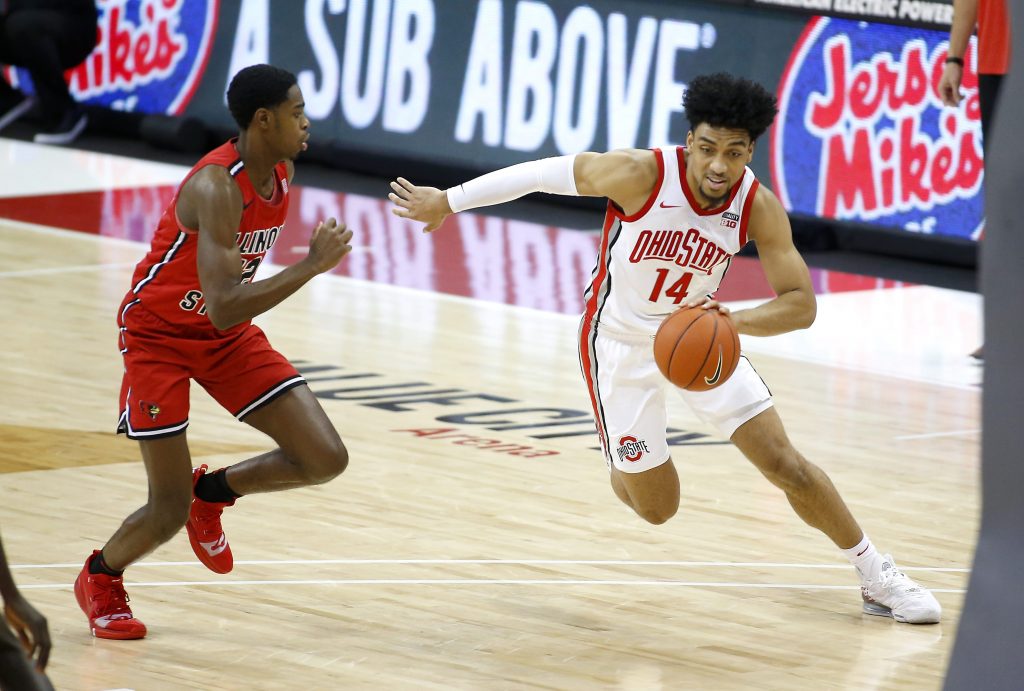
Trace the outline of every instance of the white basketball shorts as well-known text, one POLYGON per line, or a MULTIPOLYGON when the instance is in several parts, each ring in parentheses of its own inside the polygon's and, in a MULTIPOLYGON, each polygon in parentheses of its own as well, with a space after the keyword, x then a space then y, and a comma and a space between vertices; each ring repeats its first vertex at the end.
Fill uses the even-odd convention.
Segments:
POLYGON ((603 327, 584 322, 580 331, 580 365, 589 392, 597 427, 608 466, 629 473, 643 472, 666 462, 670 456, 667 440, 666 388, 676 391, 701 420, 714 426, 724 438, 730 438, 738 427, 773 405, 772 396, 767 386, 746 358, 742 356, 732 376, 723 384, 707 392, 691 392, 675 387, 665 379, 658 369, 653 356, 653 337, 610 333, 603 327))

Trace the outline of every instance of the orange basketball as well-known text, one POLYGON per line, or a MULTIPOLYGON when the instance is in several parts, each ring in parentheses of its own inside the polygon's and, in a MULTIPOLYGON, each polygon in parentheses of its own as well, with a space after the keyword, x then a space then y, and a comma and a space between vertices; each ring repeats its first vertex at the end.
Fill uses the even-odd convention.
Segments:
POLYGON ((727 380, 735 370, 740 356, 740 347, 738 335, 731 318, 715 310, 692 307, 678 310, 664 319, 655 336, 654 343, 654 358, 661 372, 674 385, 690 391, 706 391, 714 388, 727 380))

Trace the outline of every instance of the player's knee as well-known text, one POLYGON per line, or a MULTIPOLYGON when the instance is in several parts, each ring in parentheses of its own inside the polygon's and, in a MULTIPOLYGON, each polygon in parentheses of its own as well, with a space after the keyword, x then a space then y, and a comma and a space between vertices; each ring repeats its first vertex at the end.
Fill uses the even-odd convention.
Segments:
POLYGON ((310 484, 323 484, 337 477, 347 468, 349 458, 347 449, 339 437, 328 440, 323 440, 312 454, 311 462, 304 464, 305 480, 310 484))
POLYGON ((809 487, 812 482, 812 477, 809 463, 795 451, 786 452, 782 451, 777 454, 765 470, 765 474, 772 483, 788 492, 798 492, 809 487))
POLYGON ((677 513, 678 507, 678 502, 667 502, 659 504, 639 505, 634 506, 635 512, 646 521, 654 525, 660 525, 665 523, 673 517, 677 513))

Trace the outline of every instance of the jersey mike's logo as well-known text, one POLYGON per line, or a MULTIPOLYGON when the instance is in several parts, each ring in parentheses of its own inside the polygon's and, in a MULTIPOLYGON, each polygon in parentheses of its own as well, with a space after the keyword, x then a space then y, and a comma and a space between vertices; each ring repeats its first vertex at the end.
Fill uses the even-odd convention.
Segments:
POLYGON ((959 108, 944 107, 937 90, 949 44, 942 32, 819 17, 811 20, 793 50, 779 86, 780 113, 771 136, 771 161, 773 185, 785 207, 793 212, 902 228, 909 231, 977 238, 982 223, 982 144, 973 43, 965 58, 964 99, 959 108))
MULTIPOLYGON (((119 110, 177 115, 183 112, 198 85, 208 60, 215 32, 219 0, 98 0, 98 45, 83 63, 69 72, 69 85, 76 100, 119 110)), ((21 86, 31 82, 27 70, 16 69, 15 79, 21 86)))

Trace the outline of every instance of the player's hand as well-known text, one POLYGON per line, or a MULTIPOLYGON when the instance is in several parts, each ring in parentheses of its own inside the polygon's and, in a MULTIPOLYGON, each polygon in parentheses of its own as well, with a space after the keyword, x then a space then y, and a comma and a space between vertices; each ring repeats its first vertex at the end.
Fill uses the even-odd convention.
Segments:
POLYGON ((45 670, 51 648, 51 641, 46 618, 20 595, 6 600, 4 613, 8 622, 20 640, 29 658, 35 661, 37 669, 41 672, 45 670))
POLYGON ((729 316, 731 311, 729 308, 715 300, 708 298, 701 298, 699 299, 691 300, 686 302, 681 305, 682 308, 698 307, 703 309, 716 310, 722 314, 729 316))
POLYGON ((432 187, 417 186, 400 177, 391 183, 392 192, 388 196, 389 200, 396 205, 391 210, 395 215, 426 223, 423 232, 431 232, 437 229, 448 215, 452 213, 448 201, 446 192, 432 187))
POLYGON ((348 229, 344 223, 339 224, 334 218, 330 218, 325 221, 320 222, 314 229, 311 237, 308 258, 317 274, 331 270, 339 263, 342 258, 352 250, 350 243, 353 236, 352 230, 348 229))
POLYGON ((960 90, 963 74, 963 68, 955 63, 946 63, 941 77, 937 87, 939 95, 944 104, 948 106, 958 106, 962 98, 960 90))

